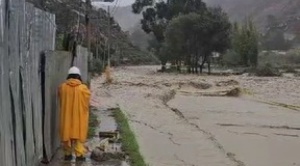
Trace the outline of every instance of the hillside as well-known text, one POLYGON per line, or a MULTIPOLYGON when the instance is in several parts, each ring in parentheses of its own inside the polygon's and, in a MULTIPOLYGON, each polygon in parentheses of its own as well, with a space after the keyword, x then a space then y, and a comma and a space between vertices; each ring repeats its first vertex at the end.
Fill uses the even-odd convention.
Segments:
MULTIPOLYGON (((256 25, 259 31, 264 34, 268 34, 280 31, 280 32, 284 34, 284 38, 294 43, 294 45, 298 47, 300 39, 300 10, 298 10, 300 7, 300 0, 204 0, 208 6, 213 7, 220 6, 227 12, 229 17, 232 22, 243 22, 246 17, 251 17, 256 25)), ((146 49, 148 45, 148 41, 151 37, 142 31, 140 25, 140 21, 142 17, 142 14, 136 15, 131 12, 131 6, 126 6, 124 7, 119 7, 114 15, 114 17, 119 23, 123 30, 129 32, 130 39, 133 44, 138 47, 142 49, 146 49)))
POLYGON ((148 46, 148 40, 150 40, 151 36, 147 34, 141 29, 140 20, 142 19, 142 15, 140 14, 133 14, 131 11, 131 6, 126 6, 124 7, 118 7, 115 13, 114 14, 114 18, 119 24, 124 31, 128 31, 130 40, 133 44, 141 49, 146 51, 148 46))
MULTIPOLYGON (((65 44, 65 40, 70 40, 74 39, 75 35, 79 34, 79 44, 86 45, 85 36, 86 32, 85 25, 85 8, 84 3, 80 4, 80 0, 46 0, 42 1, 36 0, 26 0, 33 4, 37 7, 50 12, 56 14, 57 34, 57 49, 66 49, 65 44), (77 33, 78 17, 77 12, 79 12, 79 20, 80 24, 79 29, 79 33, 77 33), (66 35, 68 38, 66 39, 66 35)), ((115 60, 115 64, 116 63, 120 62, 120 59, 126 60, 126 64, 146 64, 151 63, 157 61, 155 57, 133 45, 129 38, 128 33, 124 32, 119 25, 119 23, 112 18, 110 18, 110 22, 111 32, 110 30, 112 60, 115 60)), ((104 57, 107 51, 106 44, 109 38, 109 33, 108 29, 109 25, 109 19, 108 14, 105 10, 93 8, 93 9, 90 13, 92 49, 95 56, 97 52, 104 57)))
MULTIPOLYGON (((237 21, 239 22, 244 20, 248 16, 252 17, 257 25, 261 31, 265 30, 268 20, 268 16, 274 16, 280 22, 284 22, 285 20, 292 19, 300 15, 300 0, 203 0, 210 6, 220 6, 227 12, 229 16, 232 21, 237 21)), ((127 6, 125 7, 119 7, 119 8, 115 15, 115 19, 119 22, 122 28, 127 31, 133 32, 135 28, 140 28, 134 25, 138 25, 141 15, 136 15, 131 13, 131 6, 127 6)))
POLYGON ((245 17, 249 16, 253 18, 255 22, 261 31, 265 30, 268 25, 268 17, 273 16, 277 19, 278 23, 285 23, 286 20, 292 19, 300 15, 299 6, 300 8, 300 0, 205 0, 209 6, 220 6, 227 12, 229 16, 232 21, 243 21, 245 17))
POLYGON ((131 6, 126 6, 122 7, 118 7, 115 12, 113 16, 115 16, 114 17, 120 25, 124 31, 134 32, 133 31, 133 29, 137 28, 139 22, 142 17, 143 16, 138 14, 134 14, 130 11, 132 11, 131 6))

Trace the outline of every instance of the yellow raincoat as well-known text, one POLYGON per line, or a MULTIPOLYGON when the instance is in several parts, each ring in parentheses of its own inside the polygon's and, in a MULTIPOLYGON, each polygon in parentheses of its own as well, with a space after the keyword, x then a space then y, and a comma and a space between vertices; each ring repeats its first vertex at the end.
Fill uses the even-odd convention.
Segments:
MULTIPOLYGON (((83 155, 86 151, 83 144, 86 140, 87 136, 88 128, 89 110, 90 92, 86 85, 82 84, 80 80, 74 79, 69 79, 59 87, 60 105, 60 134, 61 140, 64 144, 65 148, 70 150, 71 144, 74 139, 75 142, 75 147, 76 155, 83 155)), ((71 152, 66 152, 69 153, 71 152)))

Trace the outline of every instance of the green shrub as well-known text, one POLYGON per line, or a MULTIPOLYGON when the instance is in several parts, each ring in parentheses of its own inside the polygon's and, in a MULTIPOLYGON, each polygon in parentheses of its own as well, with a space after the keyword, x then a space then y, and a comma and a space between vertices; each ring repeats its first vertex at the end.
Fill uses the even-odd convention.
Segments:
POLYGON ((299 66, 300 62, 300 50, 294 49, 295 50, 291 50, 285 53, 286 52, 272 51, 264 52, 260 53, 259 58, 259 64, 262 65, 269 63, 273 65, 274 67, 278 67, 284 69, 288 68, 289 67, 295 67, 299 66))
POLYGON ((89 68, 89 72, 93 74, 101 74, 103 70, 103 65, 101 60, 99 59, 93 59, 90 63, 89 68))
POLYGON ((293 75, 296 77, 300 77, 300 73, 298 72, 293 75))
POLYGON ((285 57, 286 57, 286 60, 288 64, 299 64, 300 62, 300 51, 299 49, 296 49, 288 51, 285 57))
POLYGON ((240 56, 234 51, 231 50, 229 51, 225 54, 224 55, 222 58, 222 60, 221 60, 223 65, 229 67, 236 67, 241 65, 241 56, 240 56))
POLYGON ((297 73, 297 72, 294 67, 290 66, 286 66, 285 71, 287 73, 297 73))
POLYGON ((269 77, 280 76, 281 74, 278 69, 271 65, 272 64, 267 63, 267 64, 260 66, 258 66, 255 70, 255 74, 256 76, 269 77))

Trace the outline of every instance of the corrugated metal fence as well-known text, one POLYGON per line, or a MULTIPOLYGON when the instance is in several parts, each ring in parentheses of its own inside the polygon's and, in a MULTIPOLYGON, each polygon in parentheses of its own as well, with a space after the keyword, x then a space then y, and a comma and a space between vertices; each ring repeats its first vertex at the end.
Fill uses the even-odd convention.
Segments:
MULTIPOLYGON (((55 16, 51 14, 35 8, 31 4, 25 3, 25 0, 0 0, 0 166, 33 166, 38 164, 44 156, 49 161, 59 145, 58 132, 57 86, 66 78, 66 74, 71 62, 71 54, 64 52, 53 52, 55 45, 55 16)), ((87 50, 79 55, 84 57, 78 58, 76 63, 82 67, 83 74, 87 76, 87 50)))

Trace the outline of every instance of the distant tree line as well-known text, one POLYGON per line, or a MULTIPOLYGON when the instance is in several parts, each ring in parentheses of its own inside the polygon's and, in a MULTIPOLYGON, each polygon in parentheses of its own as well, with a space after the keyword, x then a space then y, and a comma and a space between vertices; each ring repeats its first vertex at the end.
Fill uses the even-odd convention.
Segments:
POLYGON ((212 54, 215 52, 223 54, 230 52, 237 54, 239 58, 236 59, 238 64, 248 66, 256 66, 257 62, 258 46, 258 38, 256 29, 250 20, 246 21, 245 25, 240 26, 236 24, 232 25, 229 20, 227 14, 219 7, 213 8, 207 7, 205 3, 200 0, 171 0, 156 2, 156 3, 152 0, 136 0, 132 7, 134 13, 143 13, 143 18, 141 24, 142 29, 147 33, 152 33, 154 37, 149 43, 150 47, 158 56, 162 65, 162 70, 164 70, 167 62, 171 62, 176 65, 179 71, 183 61, 189 73, 202 73, 204 65, 207 64, 208 72, 210 72, 211 60, 212 54))

